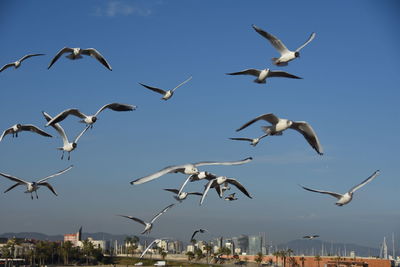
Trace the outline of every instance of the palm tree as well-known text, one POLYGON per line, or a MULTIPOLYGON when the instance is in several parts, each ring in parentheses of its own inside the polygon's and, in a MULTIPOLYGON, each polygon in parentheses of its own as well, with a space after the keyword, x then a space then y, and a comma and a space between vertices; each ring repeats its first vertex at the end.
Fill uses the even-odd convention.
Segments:
POLYGON ((189 250, 186 254, 188 258, 189 263, 194 257, 194 253, 190 251, 189 250))
POLYGON ((263 259, 263 255, 262 252, 258 252, 257 257, 256 256, 255 260, 258 264, 258 266, 261 266, 261 263, 263 259))
POLYGON ((69 264, 69 260, 70 254, 72 250, 72 242, 68 241, 67 241, 62 244, 62 253, 64 256, 64 264, 69 264))
POLYGON ((299 259, 302 263, 302 267, 304 267, 304 262, 307 260, 303 257, 302 257, 299 259))
POLYGON ((315 256, 315 261, 317 261, 318 265, 318 267, 320 266, 320 261, 322 261, 322 258, 318 255, 315 256))
POLYGON ((278 262, 278 259, 280 255, 279 251, 275 251, 275 252, 271 254, 275 257, 275 263, 277 266, 278 262))
POLYGON ((206 250, 207 264, 209 264, 209 257, 211 253, 212 249, 212 246, 208 244, 206 244, 204 248, 206 250))
POLYGON ((282 250, 278 253, 280 253, 280 256, 283 262, 283 267, 286 267, 286 262, 287 252, 284 250, 282 250))
POLYGON ((163 251, 161 253, 162 260, 166 260, 165 259, 167 255, 167 252, 163 251))

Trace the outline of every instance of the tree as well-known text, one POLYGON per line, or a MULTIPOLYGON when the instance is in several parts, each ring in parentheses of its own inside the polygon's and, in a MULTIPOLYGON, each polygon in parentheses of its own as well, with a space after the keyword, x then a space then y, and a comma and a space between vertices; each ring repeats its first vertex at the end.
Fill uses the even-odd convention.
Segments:
POLYGON ((258 266, 261 266, 261 263, 263 259, 263 255, 262 252, 258 252, 257 257, 256 256, 255 260, 258 264, 258 266))
POLYGON ((165 259, 167 255, 167 252, 163 251, 161 253, 162 260, 166 260, 165 259))
POLYGON ((206 244, 204 248, 206 250, 207 264, 209 264, 209 256, 211 255, 212 247, 211 245, 207 244, 206 244))
POLYGON ((317 261, 318 265, 318 267, 320 266, 320 261, 322 261, 322 258, 318 255, 315 256, 315 261, 317 261))
POLYGON ((279 251, 275 251, 275 252, 271 254, 275 257, 275 263, 277 266, 278 262, 278 258, 280 257, 280 252, 279 251))
POLYGON ((62 253, 64 257, 64 264, 69 264, 69 260, 73 245, 72 246, 72 242, 68 241, 67 241, 62 244, 62 253))
POLYGON ((86 263, 88 266, 89 262, 89 258, 92 256, 94 249, 93 243, 89 240, 87 239, 82 242, 82 251, 86 259, 86 263))
POLYGON ((194 254, 196 255, 197 260, 201 260, 203 257, 204 259, 204 256, 202 250, 199 248, 195 248, 194 254))
POLYGON ((302 265, 302 267, 304 267, 304 262, 307 260, 302 256, 299 260, 301 261, 302 265))
POLYGON ((190 251, 189 250, 186 254, 186 255, 188 258, 189 263, 193 258, 194 260, 194 253, 190 251))

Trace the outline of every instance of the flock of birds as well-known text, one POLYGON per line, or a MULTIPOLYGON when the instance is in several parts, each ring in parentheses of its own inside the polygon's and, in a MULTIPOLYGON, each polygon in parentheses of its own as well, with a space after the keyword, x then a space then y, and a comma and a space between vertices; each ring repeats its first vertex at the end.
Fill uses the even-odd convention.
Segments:
MULTIPOLYGON (((179 202, 183 201, 190 195, 196 195, 201 197, 199 202, 201 206, 210 189, 215 189, 219 197, 228 201, 234 201, 238 199, 233 192, 224 198, 225 191, 231 190, 230 185, 234 186, 249 198, 253 198, 245 187, 236 179, 221 175, 214 174, 207 171, 200 171, 198 167, 217 165, 241 165, 252 161, 252 156, 238 161, 205 161, 165 167, 158 171, 129 182, 133 185, 139 185, 156 179, 170 173, 181 173, 188 176, 179 188, 171 188, 163 189, 174 194, 174 198, 179 202), (202 192, 187 192, 183 190, 188 182, 196 182, 202 180, 207 181, 202 192)), ((118 103, 112 103, 102 106, 94 115, 88 115, 75 108, 66 109, 53 117, 46 112, 42 112, 46 122, 45 126, 54 128, 64 143, 58 149, 62 151, 61 159, 65 158, 63 153, 68 152, 68 160, 70 160, 70 153, 77 148, 78 140, 86 133, 88 129, 92 128, 101 112, 107 109, 118 112, 132 111, 138 108, 133 105, 118 103), (85 127, 76 138, 70 141, 60 123, 71 115, 80 118, 85 127)), ((316 133, 310 124, 304 121, 295 121, 278 117, 272 113, 267 113, 256 117, 247 122, 235 131, 239 132, 259 121, 266 121, 271 125, 261 126, 263 133, 257 138, 237 137, 230 138, 231 140, 246 141, 255 146, 263 139, 269 136, 282 135, 285 130, 292 129, 302 134, 311 147, 321 156, 324 152, 322 146, 316 133)), ((290 61, 300 57, 300 51, 314 39, 316 34, 312 33, 306 42, 294 51, 289 50, 279 38, 252 24, 254 30, 269 41, 281 55, 271 59, 276 66, 287 66, 290 61)), ((37 190, 42 186, 47 187, 53 194, 58 195, 53 187, 48 183, 48 179, 61 175, 70 170, 72 165, 63 170, 36 181, 29 182, 8 174, 0 173, 4 177, 15 182, 5 193, 20 185, 25 185, 27 189, 25 193, 30 193, 33 200, 33 192, 38 199, 37 190)), ((68 54, 66 57, 72 60, 80 59, 84 55, 93 57, 109 70, 113 69, 103 56, 94 48, 85 49, 64 47, 54 57, 48 65, 49 70, 62 55, 68 54)), ((262 84, 270 77, 280 77, 296 79, 302 78, 284 71, 275 71, 267 68, 262 70, 254 69, 247 69, 239 72, 227 73, 229 75, 251 75, 256 77, 254 82, 262 84)), ((379 171, 375 171, 372 175, 343 194, 327 191, 312 189, 301 185, 304 190, 330 195, 338 199, 335 205, 342 206, 347 204, 352 200, 354 192, 373 180, 379 175, 379 171)), ((0 142, 9 134, 16 138, 20 132, 27 131, 47 137, 53 136, 35 125, 18 123, 2 131, 0 142)), ((153 227, 154 222, 176 204, 170 204, 158 213, 148 222, 133 216, 119 215, 139 223, 145 227, 142 234, 149 234, 153 227)), ((162 95, 162 100, 169 100, 174 94, 175 90, 190 81, 193 77, 190 77, 171 90, 165 90, 140 83, 143 87, 162 95)), ((19 68, 22 62, 30 58, 45 55, 43 54, 29 54, 16 61, 5 65, 0 69, 0 73, 10 67, 19 68)), ((161 241, 163 239, 156 239, 146 248, 141 257, 145 254, 152 245, 161 241)), ((205 233, 206 229, 199 229, 194 232, 191 241, 198 232, 205 233)), ((318 235, 303 237, 310 239, 318 237, 318 235)))

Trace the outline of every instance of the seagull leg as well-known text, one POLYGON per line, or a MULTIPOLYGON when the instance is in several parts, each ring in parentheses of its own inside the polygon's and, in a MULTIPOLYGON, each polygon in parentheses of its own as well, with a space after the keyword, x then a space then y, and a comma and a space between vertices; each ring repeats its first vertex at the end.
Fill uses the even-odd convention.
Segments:
POLYGON ((31 198, 33 201, 33 196, 31 191, 31 198))
POLYGON ((63 160, 64 154, 64 150, 62 153, 61 160, 63 160))
POLYGON ((38 195, 36 190, 35 192, 37 200, 38 199, 38 195))
POLYGON ((68 160, 70 160, 70 152, 68 152, 68 160))

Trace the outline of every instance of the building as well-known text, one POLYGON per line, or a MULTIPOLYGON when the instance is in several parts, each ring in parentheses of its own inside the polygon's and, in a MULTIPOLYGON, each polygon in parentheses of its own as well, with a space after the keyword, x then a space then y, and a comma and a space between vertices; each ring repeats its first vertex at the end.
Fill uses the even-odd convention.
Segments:
POLYGON ((248 250, 249 242, 249 237, 246 235, 241 235, 237 237, 233 237, 232 240, 233 243, 235 248, 235 253, 240 254, 247 254, 248 250), (236 251, 240 251, 241 252, 236 252, 236 251))
POLYGON ((260 235, 256 236, 249 236, 248 239, 248 255, 255 255, 262 251, 262 236, 258 236, 260 235))
MULTIPOLYGON (((109 241, 101 240, 94 240, 93 238, 89 237, 88 236, 88 241, 92 243, 95 249, 96 248, 101 248, 103 252, 108 251, 110 248, 110 243, 109 241)), ((78 244, 79 247, 81 247, 83 242, 79 241, 78 244)))
POLYGON ((64 234, 64 242, 66 242, 68 241, 72 243, 74 247, 75 246, 79 246, 79 242, 82 241, 82 227, 80 227, 79 231, 75 233, 71 234, 64 234))

